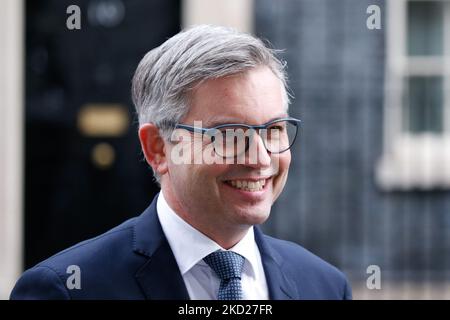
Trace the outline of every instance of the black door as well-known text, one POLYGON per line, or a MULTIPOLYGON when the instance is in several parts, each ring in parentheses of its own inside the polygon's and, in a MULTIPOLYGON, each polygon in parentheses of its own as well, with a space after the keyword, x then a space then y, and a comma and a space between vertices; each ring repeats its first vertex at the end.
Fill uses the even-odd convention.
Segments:
POLYGON ((63 249, 82 240, 95 236, 131 217, 140 214, 150 202, 158 189, 141 153, 137 136, 137 121, 130 96, 131 78, 138 63, 145 53, 179 31, 180 19, 180 0, 112 0, 70 1, 54 0, 27 0, 26 5, 26 101, 25 228, 25 263, 27 268, 63 249), (65 24, 69 14, 65 10, 74 3, 81 9, 81 30, 69 30, 65 24))

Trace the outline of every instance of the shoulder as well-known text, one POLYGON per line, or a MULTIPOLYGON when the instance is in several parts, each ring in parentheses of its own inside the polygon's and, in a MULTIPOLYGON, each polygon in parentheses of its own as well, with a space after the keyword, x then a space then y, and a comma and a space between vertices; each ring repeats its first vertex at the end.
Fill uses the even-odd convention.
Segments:
POLYGON ((83 295, 89 292, 92 296, 99 295, 114 284, 119 285, 129 282, 125 278, 131 273, 124 270, 132 270, 142 263, 142 257, 133 253, 133 228, 137 218, 133 218, 97 237, 84 241, 54 255, 26 271, 17 282, 11 294, 11 299, 53 299, 90 298, 83 295), (79 288, 70 288, 67 282, 73 282, 79 280, 79 288))
POLYGON ((293 242, 279 239, 275 238, 265 235, 264 238, 277 253, 282 257, 284 262, 290 264, 294 265, 304 270, 309 269, 319 272, 329 273, 336 275, 342 274, 338 269, 321 258, 306 249, 298 244, 293 242))
POLYGON ((337 299, 351 299, 351 288, 346 276, 334 266, 324 260, 298 244, 288 241, 279 239, 264 235, 264 239, 279 256, 282 263, 283 268, 297 284, 300 292, 304 298, 337 299))

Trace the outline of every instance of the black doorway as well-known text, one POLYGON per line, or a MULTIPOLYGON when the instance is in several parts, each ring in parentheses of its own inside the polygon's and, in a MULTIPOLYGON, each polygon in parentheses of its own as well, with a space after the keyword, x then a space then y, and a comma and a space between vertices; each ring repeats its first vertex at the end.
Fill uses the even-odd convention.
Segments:
POLYGON ((86 0, 82 1, 50 0, 35 1, 27 0, 26 5, 26 76, 25 207, 25 264, 27 268, 57 252, 71 245, 104 232, 130 217, 140 214, 150 202, 158 188, 153 181, 151 171, 143 161, 137 136, 137 123, 130 97, 131 78, 138 63, 145 53, 179 31, 180 19, 180 0, 86 0), (76 4, 81 10, 81 30, 70 30, 66 27, 67 7, 76 4))

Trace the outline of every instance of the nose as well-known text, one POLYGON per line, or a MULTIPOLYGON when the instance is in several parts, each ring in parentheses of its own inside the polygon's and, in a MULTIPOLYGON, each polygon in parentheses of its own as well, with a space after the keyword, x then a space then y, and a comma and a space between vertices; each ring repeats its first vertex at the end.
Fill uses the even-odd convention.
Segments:
POLYGON ((255 132, 249 139, 249 147, 246 154, 245 164, 253 168, 266 168, 271 166, 271 154, 267 151, 262 139, 259 133, 255 132))

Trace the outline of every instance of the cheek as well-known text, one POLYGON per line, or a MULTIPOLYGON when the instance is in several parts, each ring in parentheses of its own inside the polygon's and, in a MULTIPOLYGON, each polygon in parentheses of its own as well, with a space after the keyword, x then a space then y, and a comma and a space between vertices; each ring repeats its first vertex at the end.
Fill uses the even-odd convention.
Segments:
POLYGON ((286 152, 281 154, 276 157, 277 158, 272 159, 272 163, 274 167, 274 171, 278 173, 278 175, 280 178, 286 175, 289 169, 291 161, 291 157, 290 150, 286 152))
POLYGON ((215 183, 220 183, 220 177, 222 177, 227 170, 228 165, 216 164, 206 164, 194 169, 198 172, 197 173, 199 179, 203 180, 206 184, 210 186, 215 183))
POLYGON ((182 175, 184 180, 188 185, 203 186, 209 189, 214 187, 215 183, 220 181, 220 177, 224 175, 222 174, 227 171, 227 165, 211 164, 203 164, 201 165, 187 165, 182 169, 178 168, 176 173, 182 175))
POLYGON ((274 186, 274 191, 277 195, 280 194, 287 180, 288 172, 291 161, 291 156, 290 152, 286 152, 285 154, 281 154, 277 160, 278 162, 278 176, 276 180, 276 182, 274 186))
POLYGON ((189 171, 185 168, 186 167, 182 165, 172 164, 174 163, 170 164, 168 169, 172 184, 186 185, 188 183, 189 177, 185 174, 189 171))
POLYGON ((281 172, 286 171, 287 174, 287 172, 290 166, 291 160, 291 155, 290 151, 288 151, 280 157, 280 170, 283 171, 281 172))

